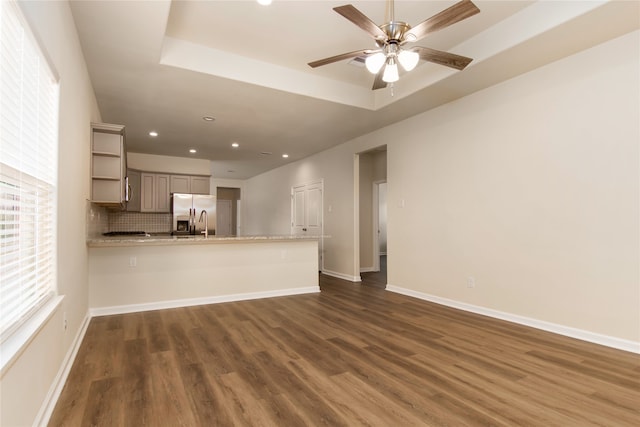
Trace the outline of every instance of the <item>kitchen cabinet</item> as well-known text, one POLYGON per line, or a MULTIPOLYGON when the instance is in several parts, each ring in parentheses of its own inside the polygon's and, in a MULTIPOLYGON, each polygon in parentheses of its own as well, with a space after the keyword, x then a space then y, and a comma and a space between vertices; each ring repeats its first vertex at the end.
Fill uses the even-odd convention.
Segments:
POLYGON ((130 170, 128 170, 131 199, 127 207, 127 211, 136 212, 170 212, 170 193, 176 193, 205 194, 209 194, 210 182, 209 177, 205 176, 175 175, 130 170))
POLYGON ((206 195, 210 194, 210 177, 195 176, 191 176, 191 193, 194 194, 206 194, 206 195))
POLYGON ((126 162, 126 151, 124 126, 111 124, 91 123, 91 202, 105 206, 123 208, 128 198, 128 186, 126 178, 127 167, 126 162))
POLYGON ((129 199, 126 206, 126 210, 129 212, 140 212, 141 208, 141 171, 131 169, 127 169, 127 174, 129 189, 129 199))
POLYGON ((141 175, 141 195, 140 200, 141 204, 140 209, 141 212, 170 212, 170 175, 166 174, 143 173, 141 175))
POLYGON ((170 193, 208 194, 210 190, 210 181, 209 177, 205 176, 174 175, 171 175, 170 193))
POLYGON ((170 212, 170 177, 167 175, 156 175, 156 212, 170 212))

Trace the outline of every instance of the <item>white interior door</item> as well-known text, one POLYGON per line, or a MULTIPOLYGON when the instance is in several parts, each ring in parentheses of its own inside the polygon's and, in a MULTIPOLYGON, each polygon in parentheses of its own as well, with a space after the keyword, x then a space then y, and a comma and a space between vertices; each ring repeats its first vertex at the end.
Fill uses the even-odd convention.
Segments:
MULTIPOLYGON (((323 183, 321 182, 295 186, 291 190, 291 220, 292 234, 297 235, 322 236, 323 232, 323 183)), ((320 236, 318 243, 318 261, 319 269, 322 270, 322 262, 323 240, 320 236)))
POLYGON ((305 204, 306 230, 304 230, 305 234, 316 236, 322 235, 322 183, 317 183, 306 186, 306 200, 305 204))
POLYGON ((216 225, 216 235, 224 236, 228 236, 233 234, 232 229, 232 200, 220 200, 218 199, 216 203, 217 222, 216 225))
POLYGON ((305 234, 306 230, 306 185, 292 187, 292 234, 297 235, 305 234))

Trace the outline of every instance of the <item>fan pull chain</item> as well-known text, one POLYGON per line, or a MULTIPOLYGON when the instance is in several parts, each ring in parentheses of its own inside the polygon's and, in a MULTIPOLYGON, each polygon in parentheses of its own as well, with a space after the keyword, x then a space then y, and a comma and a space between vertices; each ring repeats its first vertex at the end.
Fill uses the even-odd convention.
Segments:
POLYGON ((391 83, 390 85, 391 97, 394 97, 394 83, 391 83))

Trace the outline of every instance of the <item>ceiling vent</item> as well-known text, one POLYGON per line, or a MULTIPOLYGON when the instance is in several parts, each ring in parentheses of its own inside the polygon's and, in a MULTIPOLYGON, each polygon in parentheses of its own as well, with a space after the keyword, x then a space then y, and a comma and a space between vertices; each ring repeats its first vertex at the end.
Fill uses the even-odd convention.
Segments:
POLYGON ((347 63, 350 65, 362 68, 365 67, 365 57, 356 57, 351 60, 347 63))

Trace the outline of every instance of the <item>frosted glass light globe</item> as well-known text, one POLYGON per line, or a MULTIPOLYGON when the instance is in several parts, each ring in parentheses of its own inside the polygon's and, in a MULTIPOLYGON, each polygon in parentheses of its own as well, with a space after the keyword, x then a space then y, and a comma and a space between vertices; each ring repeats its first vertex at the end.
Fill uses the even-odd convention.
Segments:
POLYGON ((395 82, 399 80, 398 68, 397 65, 393 59, 390 59, 384 71, 383 77, 382 79, 384 82, 391 83, 395 82))
POLYGON ((366 61, 365 59, 365 64, 369 72, 373 74, 377 74, 385 63, 386 57, 381 51, 372 55, 367 56, 366 61))
POLYGON ((419 59, 419 54, 416 52, 406 50, 402 50, 398 55, 398 61, 406 71, 410 71, 414 69, 418 63, 419 59))

